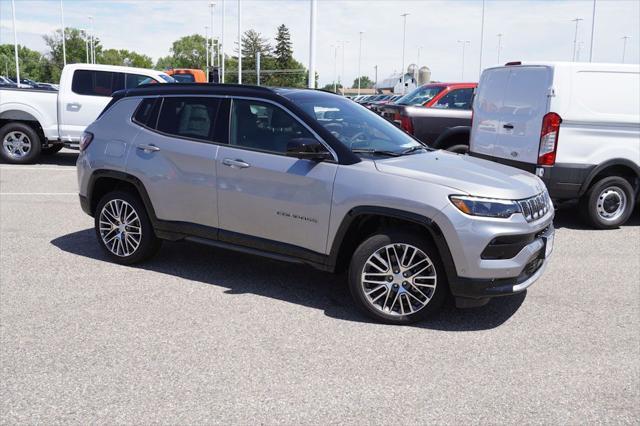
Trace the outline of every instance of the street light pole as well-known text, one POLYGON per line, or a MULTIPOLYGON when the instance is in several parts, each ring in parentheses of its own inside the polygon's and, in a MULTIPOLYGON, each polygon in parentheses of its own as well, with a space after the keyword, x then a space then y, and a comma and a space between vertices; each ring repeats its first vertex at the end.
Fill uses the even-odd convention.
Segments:
POLYGON ((223 83, 225 82, 225 65, 224 44, 225 22, 225 0, 222 0, 221 9, 222 7, 222 11, 221 34, 221 44, 220 48, 221 58, 221 67, 220 82, 223 83))
POLYGON ((90 49, 90 63, 95 63, 95 50, 94 37, 94 33, 93 16, 89 15, 88 17, 90 25, 90 33, 89 37, 90 49))
POLYGON ((357 94, 360 95, 361 87, 361 66, 362 46, 362 39, 363 31, 359 31, 359 45, 358 66, 358 90, 357 94))
POLYGON ((482 64, 483 44, 484 32, 485 10, 485 0, 482 0, 482 11, 481 24, 480 45, 479 69, 479 75, 481 74, 482 70, 482 64))
POLYGON ((63 65, 66 66, 66 32, 64 21, 64 17, 63 4, 62 0, 60 0, 61 21, 62 29, 62 38, 63 58, 63 65))
POLYGON ((403 13, 405 14, 399 15, 403 17, 403 35, 402 56, 402 64, 401 68, 402 78, 401 77, 402 85, 402 93, 404 96, 405 92, 405 73, 404 69, 405 65, 405 61, 406 29, 406 18, 409 14, 407 13, 403 13))
POLYGON ((15 13, 15 0, 11 0, 12 8, 13 29, 14 35, 14 53, 15 57, 16 77, 16 82, 18 87, 20 87, 21 79, 20 81, 19 58, 18 50, 17 31, 15 13))
POLYGON ((497 35, 498 39, 497 58, 497 62, 499 65, 500 61, 500 57, 501 51, 502 45, 501 47, 501 42, 503 35, 502 33, 498 33, 497 35))
POLYGON ((316 63, 315 65, 316 57, 316 26, 317 4, 317 0, 310 0, 310 34, 309 38, 310 42, 309 53, 309 67, 308 84, 308 88, 315 89, 315 72, 316 63))
POLYGON ((331 47, 334 47, 334 77, 333 81, 334 89, 334 93, 337 93, 337 51, 338 47, 336 42, 336 45, 331 47))
POLYGON ((622 59, 622 63, 625 63, 625 57, 627 40, 631 38, 630 36, 626 36, 626 35, 622 37, 623 43, 622 59))
POLYGON ((345 76, 345 44, 349 42, 343 40, 342 43, 342 68, 340 80, 341 80, 342 85, 343 89, 345 86, 344 82, 345 76))
POLYGON ((205 47, 206 53, 205 51, 206 63, 206 81, 209 82, 209 30, 209 26, 205 26, 205 47))
POLYGON ((469 40, 458 40, 457 42, 462 44, 462 64, 461 77, 461 81, 464 81, 464 75, 465 57, 465 49, 467 44, 471 45, 469 40))
POLYGON ((375 87, 377 91, 378 74, 378 65, 376 65, 374 66, 375 72, 375 76, 374 74, 375 82, 375 87))
POLYGON ((583 20, 582 18, 576 18, 571 21, 576 23, 575 28, 575 29, 573 45, 573 50, 572 61, 576 61, 577 41, 578 28, 579 22, 583 20))
POLYGON ((82 29, 84 30, 80 30, 84 33, 85 46, 86 54, 86 63, 89 63, 89 47, 88 32, 86 29, 82 29))
POLYGON ((593 58, 593 48, 594 38, 595 24, 596 4, 596 0, 593 0, 592 15, 591 37, 590 41, 589 62, 592 62, 593 58))
POLYGON ((238 0, 238 36, 237 34, 238 40, 238 84, 242 84, 242 51, 241 28, 241 0, 238 0))
POLYGON ((211 1, 209 4, 210 8, 210 15, 211 39, 211 43, 210 54, 211 56, 210 63, 212 71, 215 66, 215 56, 214 33, 214 20, 215 6, 215 2, 211 1))

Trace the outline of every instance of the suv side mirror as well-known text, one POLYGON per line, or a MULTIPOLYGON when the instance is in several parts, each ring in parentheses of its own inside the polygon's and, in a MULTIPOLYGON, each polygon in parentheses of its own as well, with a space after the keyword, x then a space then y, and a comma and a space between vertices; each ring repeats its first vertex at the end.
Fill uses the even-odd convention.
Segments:
POLYGON ((312 138, 293 138, 287 144, 287 149, 286 156, 315 161, 331 160, 333 157, 320 142, 312 138))

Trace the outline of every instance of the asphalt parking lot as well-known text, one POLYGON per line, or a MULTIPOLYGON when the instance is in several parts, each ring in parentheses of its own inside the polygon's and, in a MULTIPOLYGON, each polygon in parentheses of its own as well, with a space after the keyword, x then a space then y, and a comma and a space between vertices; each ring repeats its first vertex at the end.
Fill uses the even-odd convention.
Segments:
POLYGON ((341 278, 304 267, 186 243, 166 243, 155 259, 139 267, 124 267, 107 262, 94 237, 91 218, 83 214, 78 203, 74 152, 64 151, 41 164, 30 166, 0 165, 0 423, 179 423, 292 424, 357 423, 568 423, 605 422, 638 424, 640 411, 640 215, 637 209, 628 225, 613 231, 585 230, 572 207, 558 211, 555 253, 545 276, 524 294, 495 300, 487 306, 471 310, 448 309, 430 321, 406 328, 372 323, 356 311, 341 278))

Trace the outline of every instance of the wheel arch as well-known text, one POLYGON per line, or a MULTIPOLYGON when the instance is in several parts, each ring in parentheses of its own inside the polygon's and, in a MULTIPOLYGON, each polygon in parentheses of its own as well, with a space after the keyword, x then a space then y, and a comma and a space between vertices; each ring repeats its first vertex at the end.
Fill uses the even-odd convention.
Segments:
POLYGON ((337 273, 347 268, 348 261, 360 242, 382 227, 389 226, 400 226, 415 229, 434 243, 444 265, 447 276, 451 279, 457 276, 453 259, 447 242, 439 226, 430 218, 414 213, 392 208, 375 206, 361 206, 351 209, 343 219, 333 239, 329 256, 329 261, 337 273))
POLYGON ((631 185, 634 189, 636 193, 640 190, 640 166, 627 159, 613 159, 604 162, 593 169, 589 174, 587 178, 583 183, 580 189, 580 197, 596 182, 605 177, 612 176, 619 176, 628 180, 631 185))
POLYGON ((27 111, 18 109, 4 109, 0 114, 0 128, 10 123, 17 122, 29 126, 37 133, 41 140, 41 144, 45 144, 47 139, 45 135, 44 130, 40 121, 36 116, 27 111))
POLYGON ((448 129, 439 135, 437 139, 433 142, 432 147, 439 149, 445 149, 451 146, 461 144, 469 145, 469 142, 471 130, 471 126, 457 126, 448 129))
POLYGON ((152 223, 155 224, 157 220, 151 201, 144 185, 139 179, 132 175, 125 172, 110 170, 96 170, 91 175, 87 189, 87 200, 91 215, 93 216, 98 203, 103 196, 109 192, 119 189, 132 192, 141 199, 152 223))

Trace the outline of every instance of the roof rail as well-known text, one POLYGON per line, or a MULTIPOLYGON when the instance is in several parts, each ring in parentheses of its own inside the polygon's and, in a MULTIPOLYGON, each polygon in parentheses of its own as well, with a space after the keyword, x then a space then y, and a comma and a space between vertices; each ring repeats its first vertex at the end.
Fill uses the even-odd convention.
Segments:
POLYGON ((222 83, 198 83, 190 82, 184 83, 176 82, 174 83, 164 83, 160 84, 156 83, 149 83, 143 84, 131 89, 146 88, 175 87, 188 88, 206 88, 204 87, 213 88, 236 88, 251 89, 260 90, 272 93, 275 91, 269 87, 253 85, 222 83))

